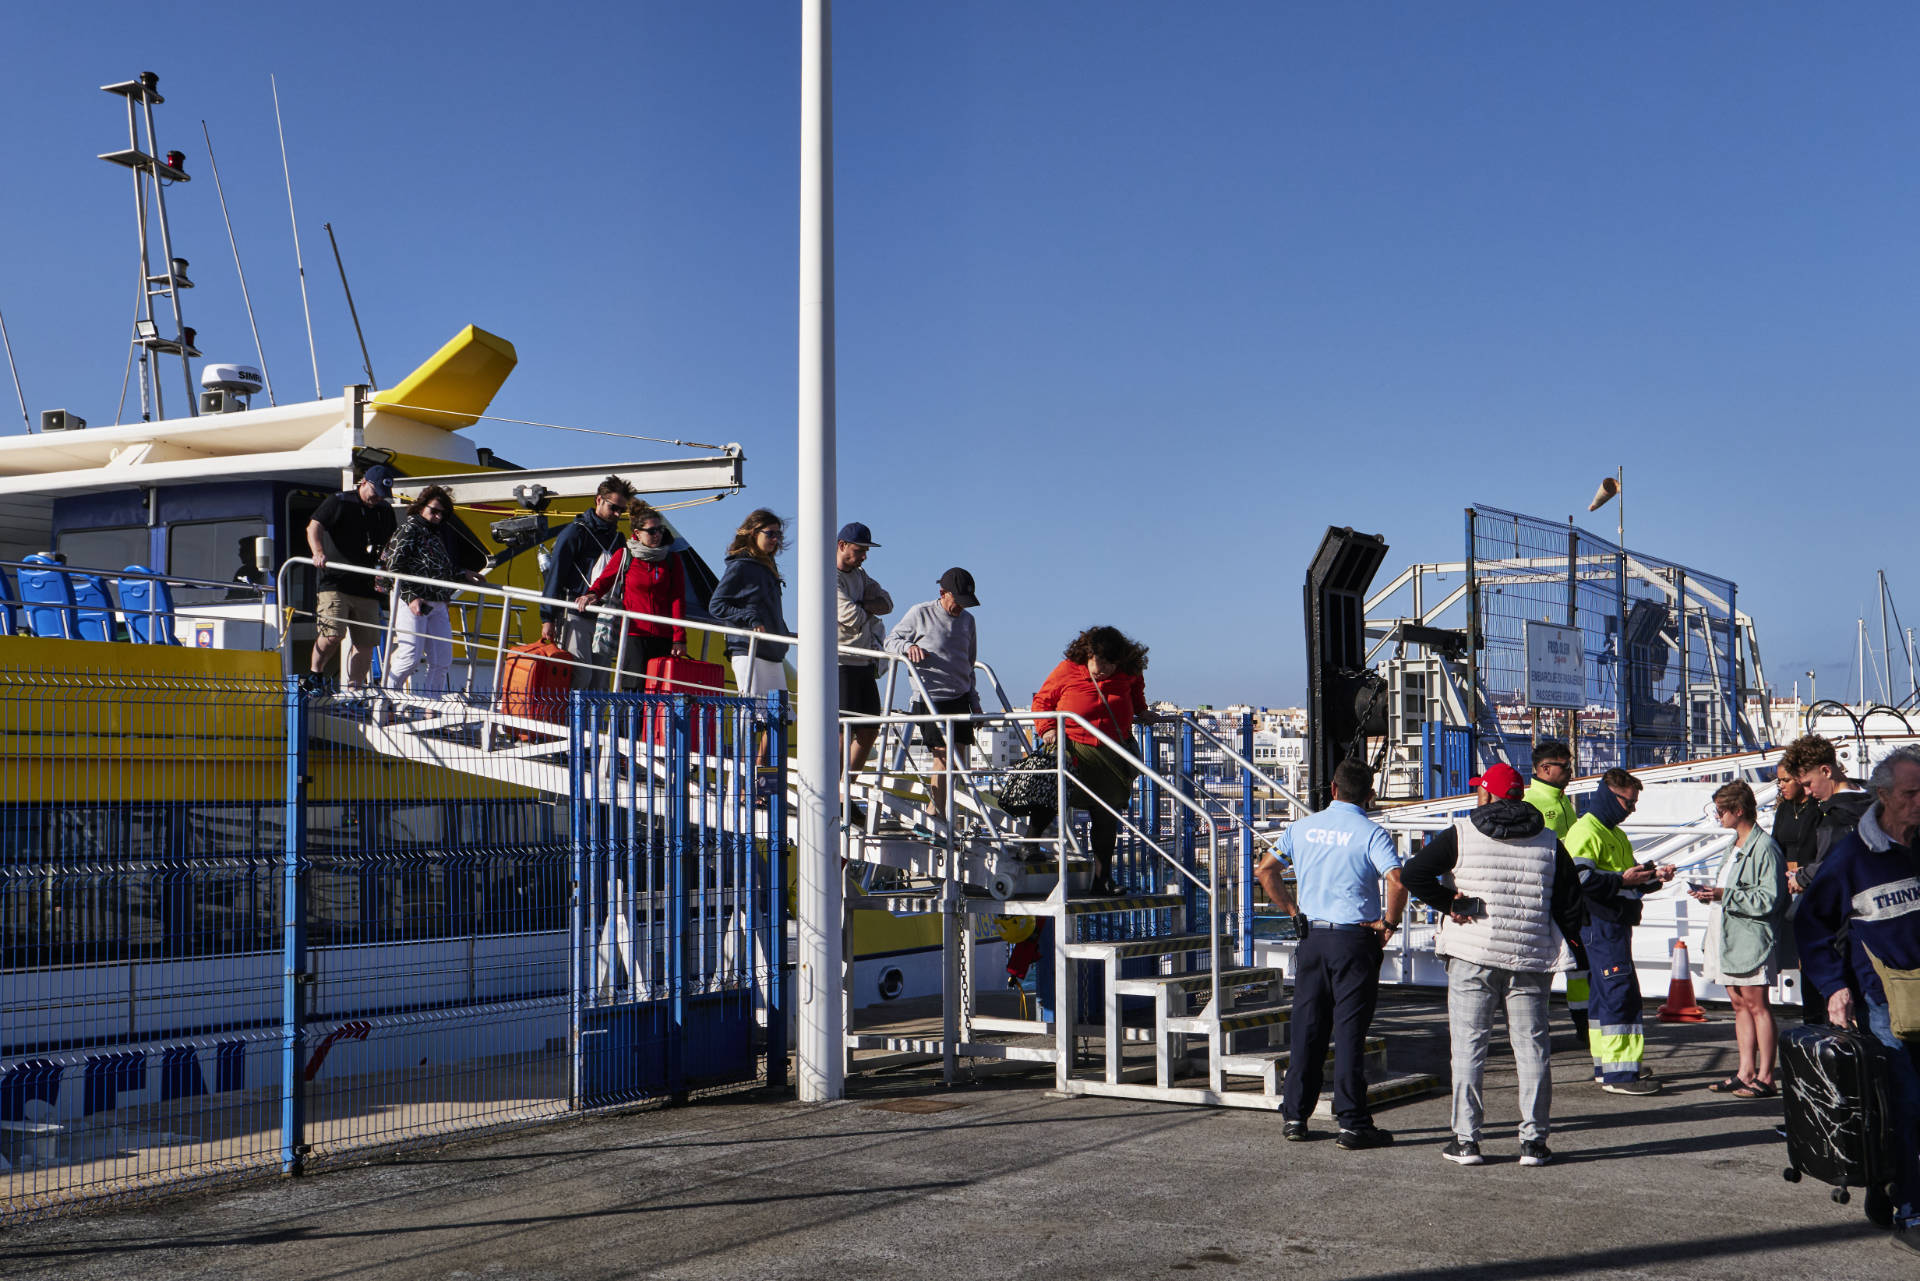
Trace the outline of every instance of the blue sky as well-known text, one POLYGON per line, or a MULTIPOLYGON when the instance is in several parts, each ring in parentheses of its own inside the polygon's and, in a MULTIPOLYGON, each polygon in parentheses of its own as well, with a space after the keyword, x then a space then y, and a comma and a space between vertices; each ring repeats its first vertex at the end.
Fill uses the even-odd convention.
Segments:
MULTIPOLYGON (((1908 568, 1920 274, 1915 225, 1920 11, 1904 5, 1735 5, 915 3, 841 0, 835 12, 840 506, 884 543, 868 565, 905 607, 956 562, 978 577, 983 651, 1024 697, 1080 626, 1110 621, 1152 646, 1149 693, 1185 701, 1297 703, 1304 687, 1299 583, 1325 526, 1351 524, 1389 539, 1388 565, 1461 556, 1463 507, 1474 500, 1557 518, 1582 511, 1600 474, 1626 463, 1630 544, 1738 581, 1776 685, 1814 667, 1826 693, 1849 678, 1855 624, 1881 565, 1920 623, 1920 576, 1908 568)), ((745 445, 749 493, 685 515, 683 529, 715 554, 751 504, 794 512, 798 5, 741 0, 724 4, 199 6, 185 23, 149 6, 35 6, 8 13, 0 295, 30 403, 111 422, 124 364, 134 257, 125 176, 93 158, 125 138, 117 103, 96 87, 150 68, 162 76, 162 145, 185 150, 198 181, 170 197, 177 251, 194 262, 189 319, 213 357, 252 358, 198 123, 209 122, 281 398, 312 394, 267 78, 279 74, 325 390, 359 379, 358 355, 320 224, 338 232, 378 374, 391 383, 469 321, 512 338, 522 363, 495 406, 503 415, 745 445)), ((520 462, 608 459, 606 441, 483 425, 475 437, 520 462)))

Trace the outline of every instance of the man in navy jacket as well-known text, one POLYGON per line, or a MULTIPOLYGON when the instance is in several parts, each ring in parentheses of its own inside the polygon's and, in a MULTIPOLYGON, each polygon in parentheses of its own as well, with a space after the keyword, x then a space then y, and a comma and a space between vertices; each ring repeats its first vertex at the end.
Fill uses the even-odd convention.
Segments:
POLYGON ((1844 1027, 1857 1018, 1890 1050, 1896 1244, 1920 1253, 1914 1201, 1920 1196, 1920 1042, 1906 1042, 1895 1034, 1884 973, 1920 969, 1920 858, 1912 847, 1914 828, 1920 824, 1920 744, 1897 748, 1875 766, 1868 784, 1876 802, 1860 818, 1857 829, 1837 842, 1822 859, 1794 917, 1795 936, 1806 977, 1828 996, 1827 1013, 1833 1026, 1844 1027))

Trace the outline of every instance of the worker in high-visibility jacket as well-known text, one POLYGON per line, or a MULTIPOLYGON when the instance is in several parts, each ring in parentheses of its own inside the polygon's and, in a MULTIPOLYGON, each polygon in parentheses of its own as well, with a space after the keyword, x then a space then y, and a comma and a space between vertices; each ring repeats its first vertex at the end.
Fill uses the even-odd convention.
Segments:
MULTIPOLYGON (((1563 841, 1576 820, 1574 808, 1564 790, 1573 775, 1572 753, 1566 742, 1549 739, 1535 743, 1532 752, 1532 778, 1521 798, 1542 814, 1546 828, 1563 841)), ((1584 1048, 1589 1042, 1589 983, 1583 947, 1578 938, 1570 940, 1577 968, 1566 975, 1566 997, 1569 1013, 1579 1042, 1584 1048)))
POLYGON ((1659 1093, 1660 1085, 1643 1067, 1645 1048, 1641 992, 1631 950, 1633 928, 1641 918, 1641 895, 1671 880, 1674 869, 1635 862, 1631 841, 1618 827, 1635 810, 1643 784, 1625 769, 1607 770, 1589 811, 1573 824, 1563 842, 1575 864, 1587 902, 1589 920, 1582 934, 1590 970, 1589 1039, 1596 1082, 1611 1093, 1644 1096, 1659 1093))

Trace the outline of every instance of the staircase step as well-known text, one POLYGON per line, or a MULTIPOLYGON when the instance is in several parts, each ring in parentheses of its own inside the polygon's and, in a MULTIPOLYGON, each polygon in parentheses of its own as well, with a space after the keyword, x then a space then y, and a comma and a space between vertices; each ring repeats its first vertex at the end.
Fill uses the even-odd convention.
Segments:
MULTIPOLYGON (((1235 1011, 1224 1014, 1219 1021, 1223 1035, 1262 1027, 1271 1027, 1288 1023, 1291 1017, 1291 1003, 1235 1011)), ((1211 1030, 1211 1019, 1204 1014, 1171 1017, 1166 1020, 1166 1031, 1193 1035, 1207 1035, 1211 1030)))
MULTIPOLYGON (((1129 995, 1151 995, 1164 990, 1179 990, 1190 994, 1210 990, 1211 978, 1209 972, 1201 971, 1196 973, 1120 978, 1114 984, 1116 992, 1129 995)), ((1281 977, 1282 971, 1271 966, 1221 971, 1220 985, 1223 990, 1236 987, 1269 984, 1281 977)))
MULTIPOLYGON (((1367 1100, 1370 1107, 1377 1107, 1427 1095, 1441 1088, 1440 1082, 1430 1074, 1416 1073, 1397 1076, 1368 1083, 1367 1100)), ((1331 1120, 1333 1116, 1330 1092, 1322 1097, 1313 1115, 1317 1119, 1331 1120)))
MULTIPOLYGON (((1265 1077, 1271 1071, 1283 1076, 1291 1058, 1291 1050, 1279 1050, 1262 1053, 1230 1054, 1221 1056, 1220 1063, 1225 1075, 1265 1077)), ((1386 1039, 1381 1036, 1368 1036, 1365 1041, 1364 1055, 1369 1071, 1385 1074, 1386 1039)), ((1331 1046, 1325 1059, 1330 1065, 1333 1061, 1334 1055, 1331 1046)))
POLYGON ((1137 894, 1120 897, 1089 899, 1074 899, 1065 904, 1067 915, 1076 916, 1133 911, 1171 909, 1183 906, 1185 898, 1179 894, 1137 894))
MULTIPOLYGON (((1278 1111, 1281 1105, 1279 1096, 1262 1091, 1238 1090, 1214 1091, 1206 1087, 1184 1085, 1162 1086, 1130 1082, 1114 1083, 1096 1079, 1068 1080, 1065 1089, 1068 1094, 1172 1103, 1278 1111)), ((1440 1087, 1436 1079, 1426 1074, 1409 1074, 1369 1084, 1368 1100, 1370 1107, 1379 1107, 1427 1094, 1440 1087)), ((1324 1094, 1314 1118, 1331 1119, 1331 1097, 1324 1094)))
POLYGON ((1189 934, 1148 939, 1099 941, 1081 941, 1068 944, 1065 950, 1070 958, 1085 960, 1104 960, 1166 955, 1193 951, 1206 952, 1213 942, 1207 934, 1189 934))

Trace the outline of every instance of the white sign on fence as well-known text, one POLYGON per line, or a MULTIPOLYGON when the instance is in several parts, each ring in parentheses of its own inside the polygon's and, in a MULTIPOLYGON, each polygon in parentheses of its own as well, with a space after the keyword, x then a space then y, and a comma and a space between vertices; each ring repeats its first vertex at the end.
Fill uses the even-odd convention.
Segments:
POLYGON ((1578 628, 1529 621, 1526 625, 1526 701, 1529 706, 1579 710, 1585 705, 1586 697, 1582 636, 1578 628))

